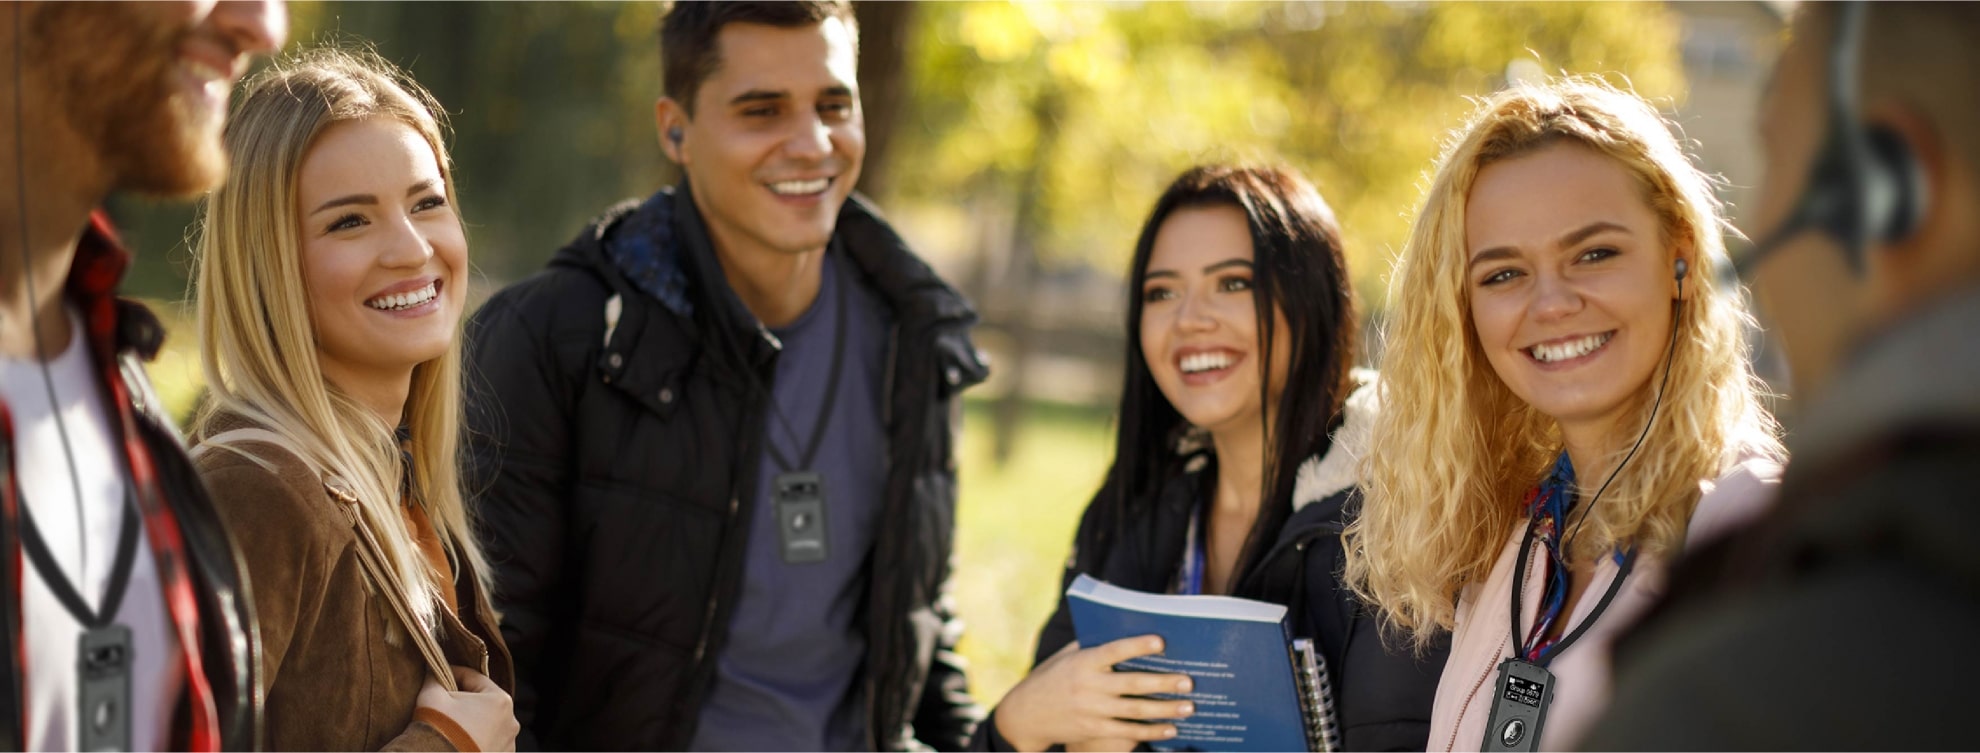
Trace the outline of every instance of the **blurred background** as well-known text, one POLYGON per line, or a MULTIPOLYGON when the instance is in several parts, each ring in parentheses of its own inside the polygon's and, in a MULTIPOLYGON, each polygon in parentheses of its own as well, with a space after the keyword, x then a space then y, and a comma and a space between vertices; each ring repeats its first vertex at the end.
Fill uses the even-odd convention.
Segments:
MULTIPOLYGON (((1785 2, 1643 3, 1473 3, 1397 2, 855 3, 861 24, 860 79, 869 143, 861 190, 876 199, 920 253, 976 302, 984 317, 977 340, 993 357, 995 375, 966 400, 955 587, 976 696, 992 704, 1027 670, 1037 629, 1052 608, 1073 527, 1109 464, 1127 297, 1123 277, 1140 224, 1161 189, 1186 167, 1205 161, 1280 162, 1311 177, 1344 224, 1351 274, 1371 328, 1388 304, 1384 281, 1444 136, 1480 97, 1513 81, 1564 72, 1600 75, 1650 98, 1671 115, 1701 165, 1718 175, 1734 216, 1758 178, 1753 116, 1789 11, 1785 2)), ((658 147, 652 114, 661 79, 656 33, 664 7, 654 3, 304 3, 294 4, 290 46, 370 44, 430 88, 451 114, 458 190, 476 268, 472 301, 539 268, 589 217, 622 198, 646 195, 678 178, 658 147)), ((200 390, 194 335, 184 308, 195 208, 119 197, 110 207, 139 258, 125 291, 152 300, 175 333, 151 372, 168 404, 184 417, 200 390)))

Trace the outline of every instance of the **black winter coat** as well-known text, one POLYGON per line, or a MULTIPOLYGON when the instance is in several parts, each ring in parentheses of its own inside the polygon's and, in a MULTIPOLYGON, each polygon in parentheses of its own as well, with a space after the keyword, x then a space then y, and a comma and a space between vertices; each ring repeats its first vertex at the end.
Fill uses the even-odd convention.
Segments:
MULTIPOLYGON (((1325 660, 1333 684, 1343 746, 1349 750, 1425 750, 1436 687, 1449 649, 1444 642, 1418 658, 1409 646, 1387 646, 1379 636, 1379 620, 1339 581, 1345 559, 1341 537, 1350 507, 1359 503, 1359 487, 1313 489, 1303 477, 1294 497, 1310 501, 1298 506, 1265 556, 1241 575, 1231 595, 1287 605, 1289 625, 1296 636, 1313 639, 1325 660)), ((1061 594, 1081 572, 1120 587, 1158 593, 1168 592, 1184 555, 1191 509, 1210 492, 1215 478, 1215 461, 1207 451, 1161 487, 1153 499, 1136 500, 1127 507, 1139 512, 1117 521, 1115 485, 1105 485, 1085 510, 1060 587, 1061 594)), ((1056 610, 1041 631, 1036 648, 1034 667, 1076 639, 1067 602, 1062 594, 1056 610)), ((977 748, 1010 749, 988 722, 978 736, 977 748)))
MULTIPOLYGON (((517 675, 516 710, 524 729, 519 745, 558 749, 683 749, 692 739, 741 586, 744 556, 765 416, 764 394, 749 385, 770 383, 780 346, 729 288, 685 185, 611 209, 557 254, 545 270, 496 294, 469 324, 471 485, 517 675)), ((981 714, 969 697, 955 646, 961 634, 947 596, 955 505, 954 436, 958 393, 988 374, 967 333, 977 317, 964 299, 936 276, 865 202, 856 196, 841 209, 835 240, 893 312, 884 422, 889 463, 864 618, 869 649, 860 683, 875 750, 963 747, 981 714)))

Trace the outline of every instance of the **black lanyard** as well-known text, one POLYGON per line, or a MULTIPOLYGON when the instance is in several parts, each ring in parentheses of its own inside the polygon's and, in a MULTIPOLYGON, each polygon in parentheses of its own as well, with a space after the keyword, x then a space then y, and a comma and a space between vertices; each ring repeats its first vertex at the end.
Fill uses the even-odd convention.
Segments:
POLYGON ((77 688, 75 721, 78 747, 84 750, 132 750, 132 690, 135 644, 129 627, 115 622, 135 567, 141 524, 133 494, 134 483, 128 483, 123 496, 124 514, 111 577, 101 605, 94 611, 58 566, 25 505, 19 509, 22 550, 40 572, 40 577, 64 607, 85 629, 79 637, 75 663, 77 688))
POLYGON ((80 624, 91 630, 107 627, 115 620, 135 566, 135 558, 141 525, 128 485, 124 495, 124 513, 110 580, 100 608, 92 610, 76 586, 69 581, 52 555, 25 504, 19 510, 22 550, 34 564, 48 588, 80 624))
MULTIPOLYGON (((833 260, 836 305, 834 327, 833 352, 822 405, 809 440, 801 449, 802 453, 795 464, 777 448, 777 443, 766 436, 764 443, 770 457, 781 472, 810 470, 832 419, 843 368, 846 334, 848 327, 847 315, 850 280, 843 271, 844 258, 833 260)), ((774 390, 765 389, 770 411, 795 443, 798 439, 797 433, 778 407, 774 390)))
MULTIPOLYGON (((1633 568, 1637 552, 1633 547, 1624 557, 1614 578, 1600 600, 1584 620, 1571 632, 1551 646, 1544 654, 1533 658, 1533 664, 1543 667, 1554 657, 1561 654, 1593 625, 1610 605, 1633 568)), ((1528 654, 1526 641, 1521 637, 1522 593, 1535 534, 1534 522, 1530 516, 1522 542, 1511 591, 1511 640, 1519 658, 1525 659, 1528 654)), ((1572 619, 1571 613, 1562 617, 1572 619)), ((1564 563, 1557 566, 1565 567, 1564 563)))
POLYGON ((1544 666, 1554 657, 1562 653, 1592 626, 1605 611, 1632 570, 1636 552, 1633 548, 1625 555, 1619 570, 1599 602, 1579 626, 1556 643, 1538 652, 1530 652, 1519 628, 1522 611, 1521 598, 1535 534, 1534 520, 1529 516, 1511 589, 1511 639, 1516 655, 1500 662, 1496 689, 1490 698, 1491 710, 1479 750, 1489 753, 1507 753, 1537 750, 1549 707, 1557 689, 1557 678, 1544 666))

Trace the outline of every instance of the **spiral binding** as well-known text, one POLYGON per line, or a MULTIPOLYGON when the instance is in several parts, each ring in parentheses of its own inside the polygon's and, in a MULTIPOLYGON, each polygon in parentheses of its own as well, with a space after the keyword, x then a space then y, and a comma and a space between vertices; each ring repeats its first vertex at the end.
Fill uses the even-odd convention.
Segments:
POLYGON ((1307 724, 1308 750, 1322 753, 1330 753, 1341 750, 1340 731, 1335 711, 1335 698, 1326 662, 1309 638, 1293 639, 1291 646, 1295 670, 1295 679, 1301 695, 1301 708, 1307 724))

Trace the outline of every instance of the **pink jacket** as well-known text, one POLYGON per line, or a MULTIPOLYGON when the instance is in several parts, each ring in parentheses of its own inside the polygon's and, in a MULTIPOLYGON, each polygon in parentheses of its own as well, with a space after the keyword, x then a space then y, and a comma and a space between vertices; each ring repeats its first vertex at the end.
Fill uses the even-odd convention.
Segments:
MULTIPOLYGON (((1510 591, 1523 529, 1515 529, 1484 583, 1474 583, 1460 592, 1450 655, 1440 680, 1433 711, 1428 746, 1431 751, 1479 751, 1489 719, 1498 665, 1513 654, 1509 634, 1510 591)), ((1561 750, 1577 741, 1607 704, 1610 688, 1610 643, 1664 593, 1669 562, 1642 555, 1603 618, 1547 666, 1557 681, 1541 734, 1541 750, 1561 750)), ((1766 459, 1748 458, 1715 481, 1700 482, 1703 494, 1690 522, 1685 545, 1691 548, 1748 522, 1771 505, 1782 467, 1766 459)), ((1566 630, 1578 627, 1620 570, 1613 558, 1601 558, 1589 589, 1576 605, 1566 630)), ((1522 627, 1534 624, 1544 583, 1543 567, 1528 567, 1522 599, 1522 627)), ((1535 561, 1544 556, 1542 544, 1534 542, 1535 561)))

